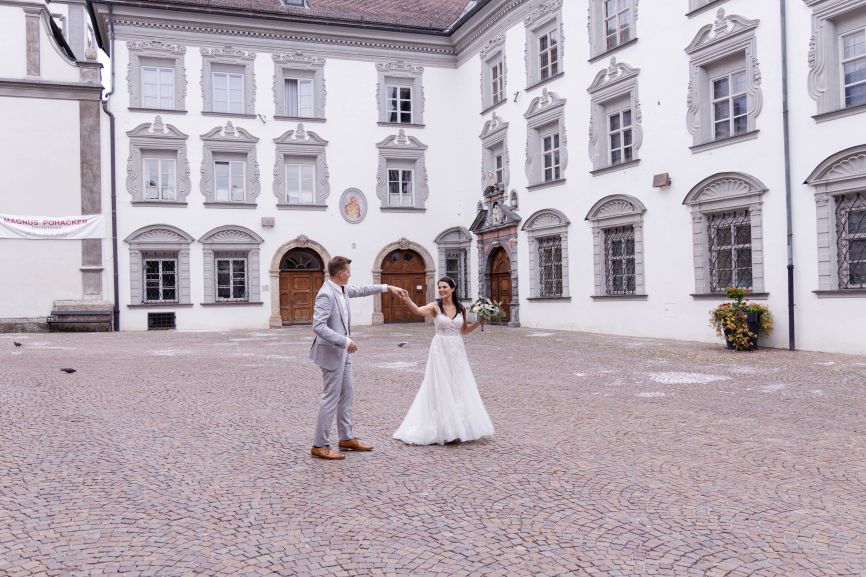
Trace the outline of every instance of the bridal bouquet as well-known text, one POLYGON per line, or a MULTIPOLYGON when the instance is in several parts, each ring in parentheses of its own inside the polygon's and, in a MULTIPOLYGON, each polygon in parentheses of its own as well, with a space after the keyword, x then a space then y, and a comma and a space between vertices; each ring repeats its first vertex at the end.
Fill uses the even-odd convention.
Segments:
POLYGON ((483 318, 488 321, 498 320, 505 317, 505 313, 502 308, 502 303, 498 301, 494 301, 487 297, 479 297, 470 307, 470 311, 474 313, 477 316, 483 318))

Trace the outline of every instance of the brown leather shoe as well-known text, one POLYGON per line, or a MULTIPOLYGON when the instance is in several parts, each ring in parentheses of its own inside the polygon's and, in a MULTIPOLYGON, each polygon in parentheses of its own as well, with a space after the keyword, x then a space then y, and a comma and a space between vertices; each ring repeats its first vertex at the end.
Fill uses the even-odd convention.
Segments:
POLYGON ((311 447, 311 455, 314 457, 323 459, 328 460, 341 460, 345 458, 345 456, 335 451, 331 451, 329 447, 325 446, 321 447, 311 447))
POLYGON ((356 451, 372 451, 374 446, 362 444, 356 437, 352 439, 339 441, 339 447, 340 449, 356 451))

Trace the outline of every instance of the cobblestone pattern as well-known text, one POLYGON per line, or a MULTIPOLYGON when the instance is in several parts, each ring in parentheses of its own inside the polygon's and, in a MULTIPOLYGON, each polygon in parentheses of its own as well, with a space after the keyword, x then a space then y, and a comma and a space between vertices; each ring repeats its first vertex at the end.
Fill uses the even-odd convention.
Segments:
POLYGON ((467 337, 468 353, 498 434, 489 439, 458 445, 410 447, 391 439, 420 382, 432 329, 428 326, 360 327, 355 336, 361 348, 354 361, 356 434, 376 447, 372 453, 350 454, 341 462, 316 461, 308 455, 322 379, 306 356, 310 341, 309 327, 257 332, 0 335, 0 574, 4 577, 214 577, 394 575, 763 576, 866 576, 866 357, 772 350, 735 354, 718 345, 494 327, 467 337))

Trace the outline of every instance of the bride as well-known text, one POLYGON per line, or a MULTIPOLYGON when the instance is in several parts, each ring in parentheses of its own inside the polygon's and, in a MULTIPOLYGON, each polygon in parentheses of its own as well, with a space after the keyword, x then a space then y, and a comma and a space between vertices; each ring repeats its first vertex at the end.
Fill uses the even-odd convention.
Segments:
POLYGON ((462 335, 469 334, 484 322, 483 318, 471 324, 466 322, 466 311, 455 297, 456 282, 446 275, 438 281, 437 287, 440 298, 419 308, 406 294, 402 300, 415 314, 426 317, 433 316, 436 332, 431 343, 424 379, 408 412, 393 437, 413 445, 443 444, 452 441, 469 441, 493 434, 494 429, 480 396, 467 358, 462 335))

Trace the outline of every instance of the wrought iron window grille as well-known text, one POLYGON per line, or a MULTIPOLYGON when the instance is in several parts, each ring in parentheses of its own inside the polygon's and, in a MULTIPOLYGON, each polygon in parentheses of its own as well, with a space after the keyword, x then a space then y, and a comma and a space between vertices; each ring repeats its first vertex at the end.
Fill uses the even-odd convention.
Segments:
POLYGON ((633 225, 608 229, 604 230, 605 256, 605 271, 606 295, 623 295, 636 294, 635 237, 633 225))
POLYGON ((836 231, 839 289, 859 289, 866 288, 866 193, 861 192, 852 194, 836 197, 836 231))
POLYGON ((753 282, 752 269, 751 217, 748 210, 707 215, 707 227, 709 251, 710 292, 720 292, 729 287, 750 288, 753 282))
POLYGON ((557 297, 562 296, 563 291, 562 272, 562 261, 561 238, 557 236, 555 237, 544 237, 537 240, 538 245, 539 265, 539 289, 540 297, 557 297))

